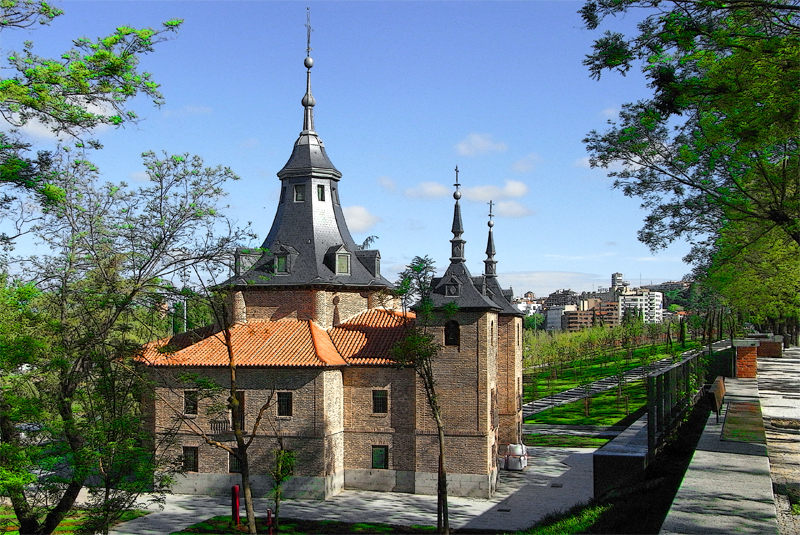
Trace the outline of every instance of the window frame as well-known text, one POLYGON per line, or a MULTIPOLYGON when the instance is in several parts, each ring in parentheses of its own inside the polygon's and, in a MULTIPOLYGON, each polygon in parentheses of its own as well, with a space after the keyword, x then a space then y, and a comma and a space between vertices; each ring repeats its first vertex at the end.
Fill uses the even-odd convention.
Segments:
POLYGON ((389 468, 389 445, 372 445, 371 465, 372 469, 379 470, 384 470, 389 468), (381 451, 383 452, 383 466, 376 466, 376 452, 381 451))
POLYGON ((289 262, 288 261, 288 255, 283 254, 275 256, 275 273, 280 274, 287 274, 289 271, 288 266, 289 262))
POLYGON ((336 253, 336 275, 345 275, 350 274, 351 263, 350 260, 350 253, 336 253), (340 263, 343 259, 346 263, 346 270, 342 270, 340 263))
POLYGON ((460 324, 455 320, 450 320, 445 323, 444 330, 444 340, 445 346, 460 346, 460 324))
POLYGON ((285 392, 277 392, 277 398, 276 413, 278 418, 291 418, 293 415, 293 392, 285 392), (287 401, 288 403, 288 412, 287 410, 287 401))
POLYGON ((388 389, 372 389, 372 414, 383 416, 387 415, 389 411, 389 393, 388 389))
POLYGON ((184 472, 199 472, 199 448, 196 446, 183 446, 183 450, 182 467, 184 472), (187 455, 187 452, 194 452, 190 455, 187 455), (190 463, 187 463, 187 460, 190 460, 190 463))
POLYGON ((294 202, 298 203, 301 202, 305 202, 306 199, 305 184, 295 184, 293 189, 294 197, 294 202))
MULTIPOLYGON (((229 453, 229 473, 234 474, 241 474, 242 472, 240 459, 233 453, 229 453)), ((235 453, 238 453, 238 448, 232 448, 235 453)))
POLYGON ((324 185, 320 184, 318 184, 316 189, 317 191, 317 200, 323 202, 325 201, 325 189, 324 185))
POLYGON ((192 390, 188 389, 183 391, 184 399, 184 405, 183 414, 186 416, 197 416, 198 414, 199 403, 198 402, 198 390, 192 390))

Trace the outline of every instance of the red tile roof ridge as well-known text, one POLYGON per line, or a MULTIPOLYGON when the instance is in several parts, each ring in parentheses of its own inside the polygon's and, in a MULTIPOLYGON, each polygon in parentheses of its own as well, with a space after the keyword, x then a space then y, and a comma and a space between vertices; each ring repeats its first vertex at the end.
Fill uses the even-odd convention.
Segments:
POLYGON ((336 348, 328 333, 323 329, 311 320, 307 320, 312 339, 316 355, 325 365, 334 366, 346 365, 348 364, 336 348))
POLYGON ((410 311, 404 312, 391 309, 374 308, 363 311, 337 326, 333 326, 329 330, 339 327, 345 327, 343 326, 358 324, 358 321, 363 320, 366 316, 383 313, 395 317, 405 319, 416 319, 416 314, 410 311))

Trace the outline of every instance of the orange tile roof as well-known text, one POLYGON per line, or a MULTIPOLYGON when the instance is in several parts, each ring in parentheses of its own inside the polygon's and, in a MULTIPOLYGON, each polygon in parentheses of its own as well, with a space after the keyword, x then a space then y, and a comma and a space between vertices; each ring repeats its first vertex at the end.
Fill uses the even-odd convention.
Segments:
POLYGON ((358 315, 344 323, 330 330, 330 337, 339 353, 351 364, 391 364, 392 361, 388 358, 390 349, 405 333, 405 325, 416 316, 412 313, 405 314, 379 309, 371 309, 358 315))
MULTIPOLYGON (((263 322, 259 321, 237 324, 230 329, 235 361, 238 366, 333 366, 346 364, 343 358, 338 354, 324 331, 309 321, 285 321, 263 322)), ((186 333, 146 345, 141 360, 153 366, 228 366, 229 358, 222 331, 217 331, 191 345, 186 344, 186 333)))
MULTIPOLYGON (((390 348, 404 333, 403 325, 414 318, 414 314, 402 314, 373 308, 358 315, 341 325, 327 331, 309 320, 253 321, 233 325, 230 330, 234 357, 238 366, 304 366, 312 367, 341 366, 349 364, 390 364, 388 357, 390 348)), ((207 327, 147 344, 139 360, 151 366, 196 366, 205 367, 228 366, 229 358, 222 331, 207 327)))

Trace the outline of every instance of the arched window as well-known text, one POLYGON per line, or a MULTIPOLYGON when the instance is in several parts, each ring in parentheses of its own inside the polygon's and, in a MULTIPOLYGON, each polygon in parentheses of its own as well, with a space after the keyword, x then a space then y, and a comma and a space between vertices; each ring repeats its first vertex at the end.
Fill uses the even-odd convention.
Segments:
POLYGON ((460 345, 460 327, 457 321, 453 320, 449 320, 445 325, 445 345, 450 346, 456 346, 460 345))

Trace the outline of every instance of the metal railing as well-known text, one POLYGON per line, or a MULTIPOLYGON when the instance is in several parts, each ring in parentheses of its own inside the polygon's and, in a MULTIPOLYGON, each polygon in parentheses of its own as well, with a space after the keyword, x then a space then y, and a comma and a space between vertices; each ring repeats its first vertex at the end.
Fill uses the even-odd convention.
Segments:
POLYGON ((703 353, 698 351, 665 369, 649 374, 647 378, 648 440, 648 452, 650 459, 654 456, 657 450, 664 442, 669 432, 682 417, 686 411, 694 405, 702 394, 705 375, 705 370, 701 358, 703 353))

